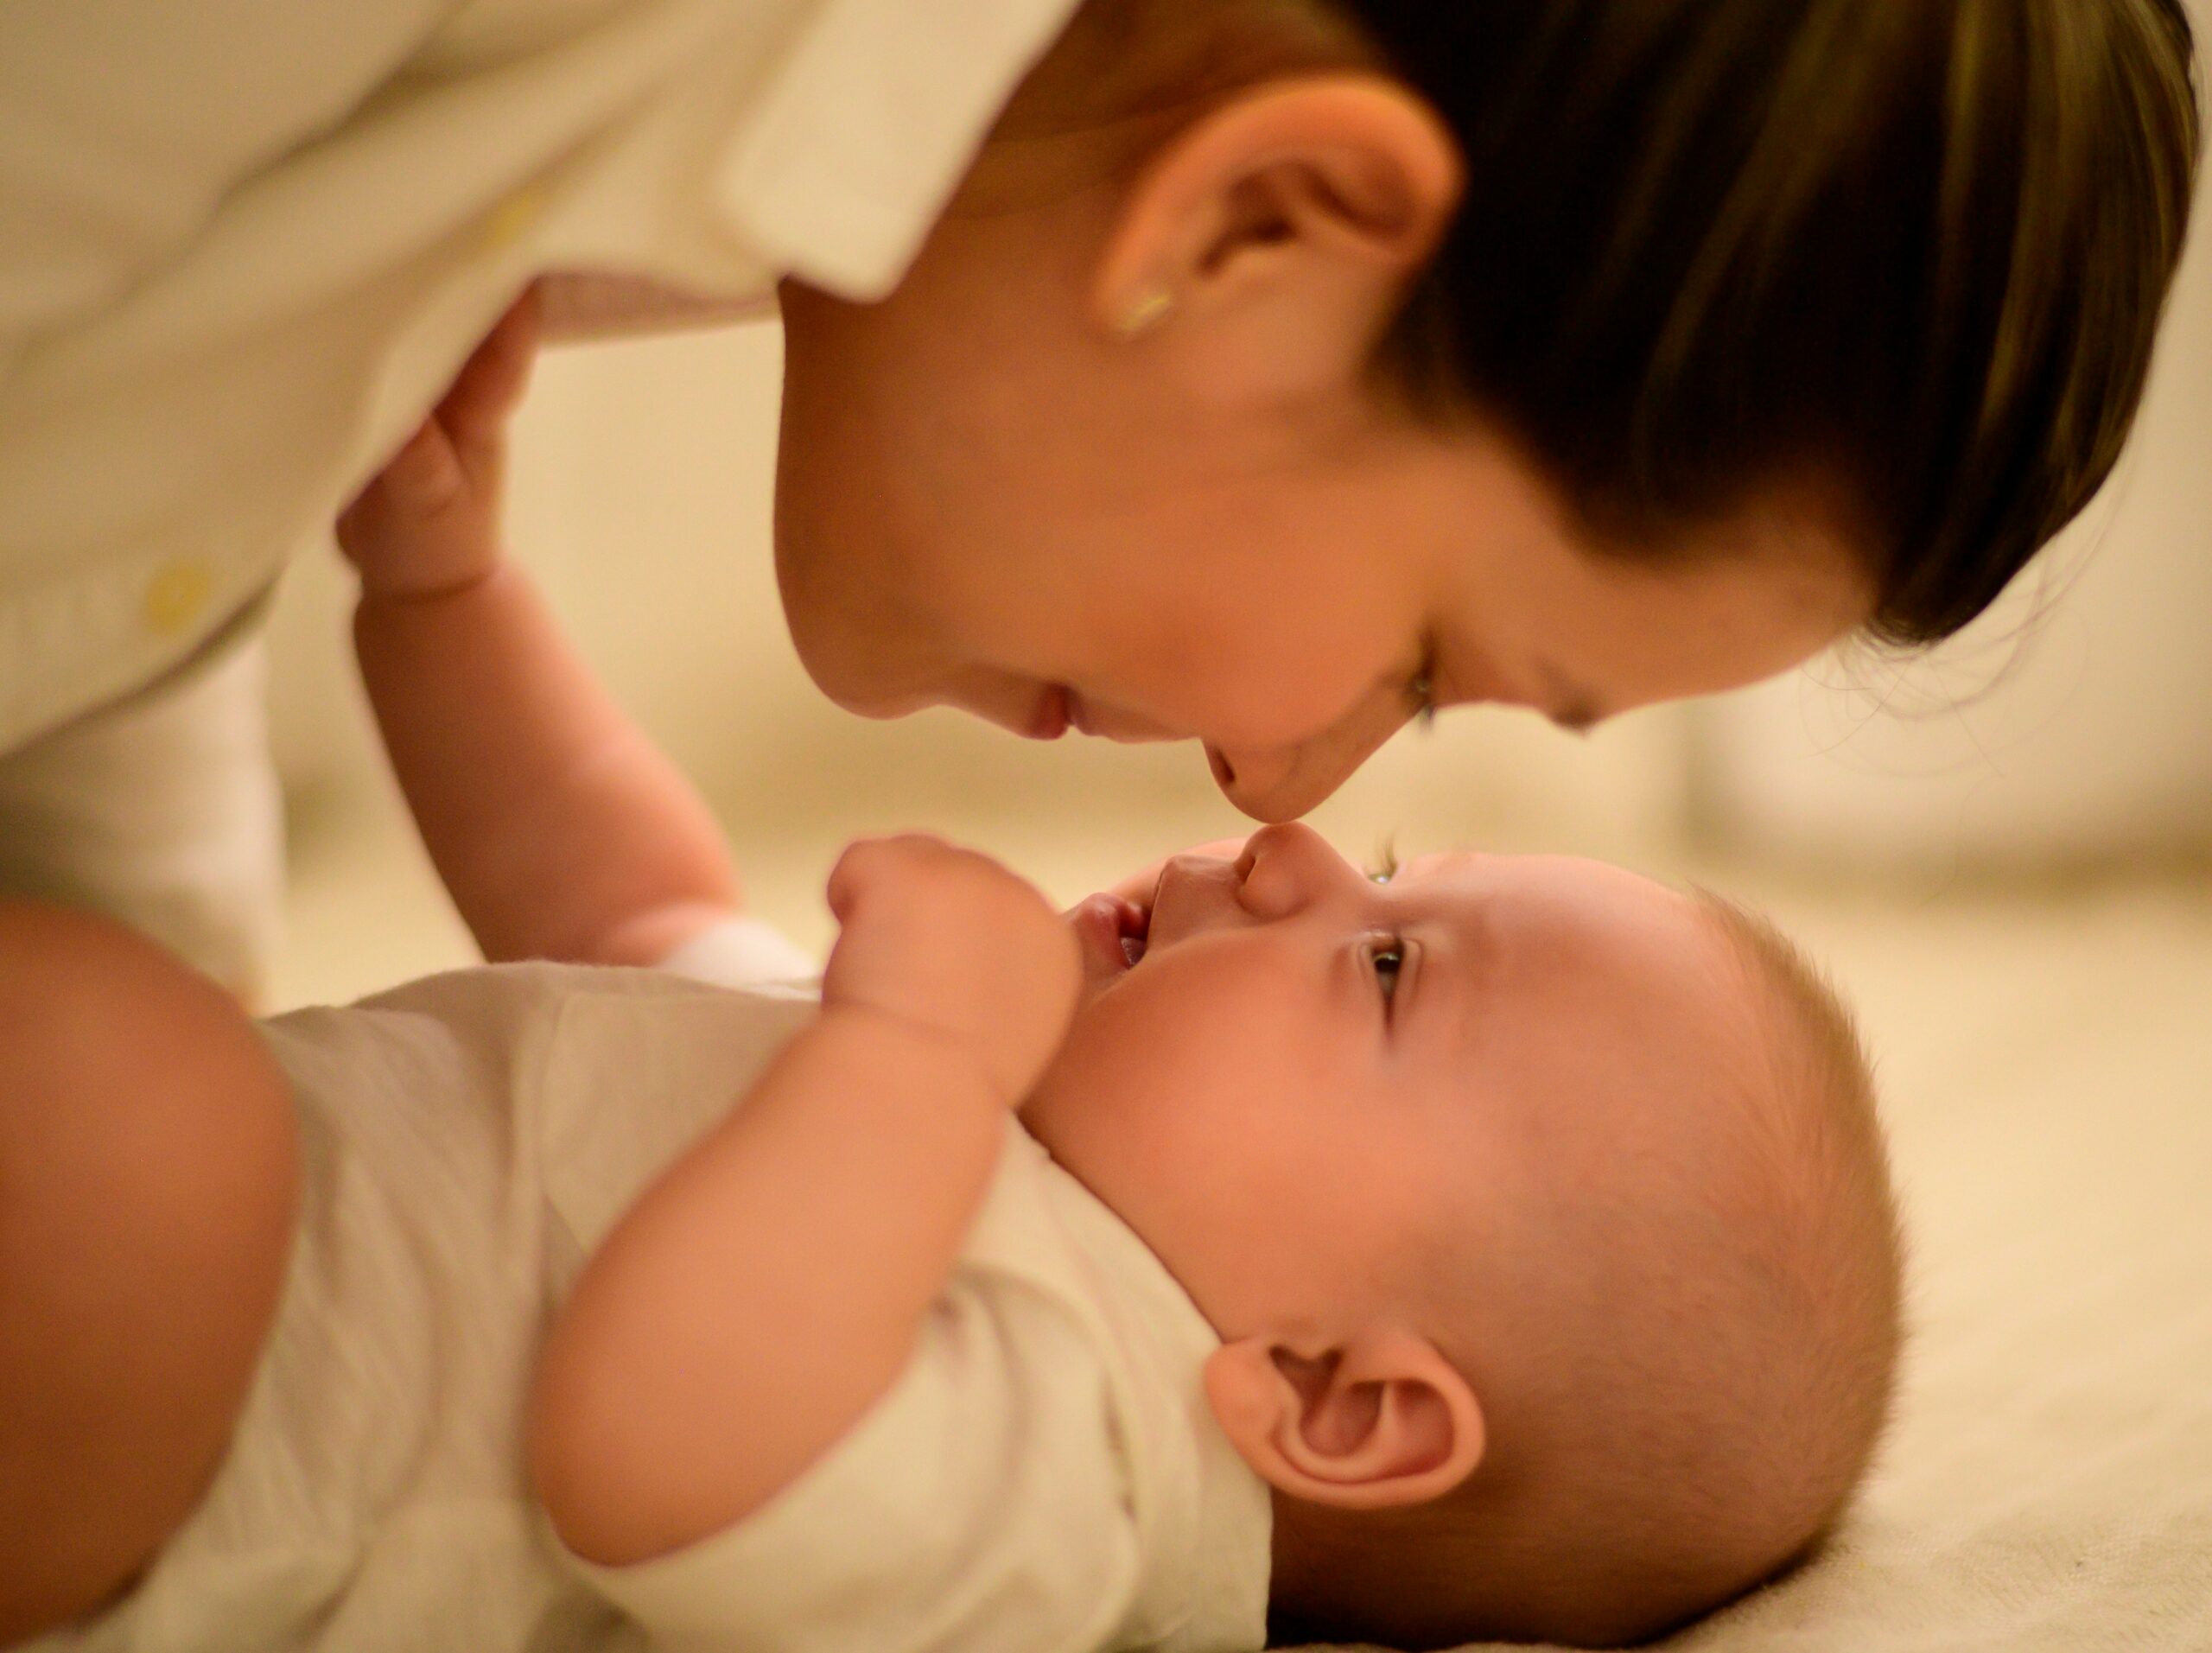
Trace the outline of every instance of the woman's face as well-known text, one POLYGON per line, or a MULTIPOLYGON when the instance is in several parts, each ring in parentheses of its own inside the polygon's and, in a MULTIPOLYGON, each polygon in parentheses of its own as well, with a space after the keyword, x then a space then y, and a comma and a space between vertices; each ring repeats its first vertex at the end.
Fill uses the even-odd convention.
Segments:
POLYGON ((1096 261, 1096 207, 1078 196, 1040 210, 948 218, 900 289, 882 304, 852 306, 795 285, 785 289, 786 380, 776 532, 779 582, 798 652, 820 688, 850 711, 883 718, 951 703, 1026 736, 1198 741, 1230 800, 1259 820, 1292 819, 1321 802, 1423 705, 1520 704, 1577 728, 1634 707, 1741 686, 1796 664, 1866 621, 1872 600, 1857 559, 1808 496, 1754 499, 1686 555, 1660 567, 1605 557, 1580 538, 1534 470, 1495 431, 1420 421, 1378 393, 1364 372, 1300 372, 1294 395, 1271 383, 1276 359, 1310 348, 1311 318, 1295 315, 1260 345, 1216 346, 1173 313, 1135 340, 1098 326, 1078 301, 1096 261))

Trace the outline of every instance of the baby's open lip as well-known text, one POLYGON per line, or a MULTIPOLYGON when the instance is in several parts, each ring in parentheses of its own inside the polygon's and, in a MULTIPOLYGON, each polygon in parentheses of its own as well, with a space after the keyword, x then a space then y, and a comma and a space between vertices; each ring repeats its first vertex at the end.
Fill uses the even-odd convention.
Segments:
POLYGON ((1151 913, 1149 904, 1143 906, 1126 900, 1121 902, 1122 922, 1121 944, 1127 963, 1132 968, 1141 960, 1147 951, 1151 913))
POLYGON ((1148 911, 1135 902, 1103 892, 1088 898, 1070 915, 1083 943, 1104 968, 1117 974, 1131 968, 1144 956, 1149 920, 1148 911))

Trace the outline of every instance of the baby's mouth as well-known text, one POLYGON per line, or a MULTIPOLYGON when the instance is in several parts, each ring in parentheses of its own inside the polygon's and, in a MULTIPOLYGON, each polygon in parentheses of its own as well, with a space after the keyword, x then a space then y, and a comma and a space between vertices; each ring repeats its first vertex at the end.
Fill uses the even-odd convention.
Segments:
POLYGON ((1149 910, 1129 900, 1103 893, 1088 897, 1068 914, 1084 948, 1086 962, 1085 975, 1095 992, 1128 971, 1145 954, 1149 927, 1149 910))
POLYGON ((1116 934, 1114 942, 1124 970, 1133 969, 1144 957, 1147 948, 1153 903, 1157 893, 1141 901, 1110 897, 1116 934))
POLYGON ((1121 942, 1122 950, 1128 966, 1133 969, 1144 957, 1147 948, 1151 912, 1149 905, 1141 906, 1134 903, 1125 903, 1121 942))

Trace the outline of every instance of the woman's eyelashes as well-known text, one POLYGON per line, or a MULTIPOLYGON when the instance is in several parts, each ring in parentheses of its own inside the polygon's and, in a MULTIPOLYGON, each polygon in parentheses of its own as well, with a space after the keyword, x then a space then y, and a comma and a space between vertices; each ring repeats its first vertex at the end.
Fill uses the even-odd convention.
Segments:
POLYGON ((1439 711, 1435 678, 1434 654, 1425 651, 1421 663, 1406 684, 1405 691, 1412 719, 1425 731, 1433 728, 1439 711))
POLYGON ((1377 851, 1377 855, 1366 869, 1366 875, 1370 881, 1379 885, 1388 885, 1395 880, 1400 869, 1400 863, 1392 842, 1386 840, 1377 851))

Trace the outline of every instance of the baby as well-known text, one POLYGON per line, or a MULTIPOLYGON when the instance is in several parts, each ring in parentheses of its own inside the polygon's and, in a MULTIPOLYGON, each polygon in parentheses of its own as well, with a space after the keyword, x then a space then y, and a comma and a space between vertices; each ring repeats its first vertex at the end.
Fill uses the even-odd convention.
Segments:
POLYGON ((1767 926, 1727 906, 1580 861, 1445 855, 1370 879, 1295 824, 1182 857, 1057 918, 1031 887, 977 855, 912 836, 849 849, 829 884, 841 933, 816 996, 765 982, 804 966, 747 921, 703 811, 576 669, 492 534, 499 428, 528 351, 519 332, 496 339, 344 528, 365 587, 358 637, 373 699, 427 842, 487 953, 581 961, 466 972, 251 1030, 220 996, 129 937, 51 910, 0 910, 0 996, 22 1069, 0 1084, 0 1635, 51 1649, 443 1648, 1249 1649, 1303 1633, 1433 1647, 1483 1637, 1622 1643, 1709 1611, 1804 1554, 1849 1498, 1881 1430, 1897 1348, 1897 1241, 1866 1068, 1834 997, 1767 926))

